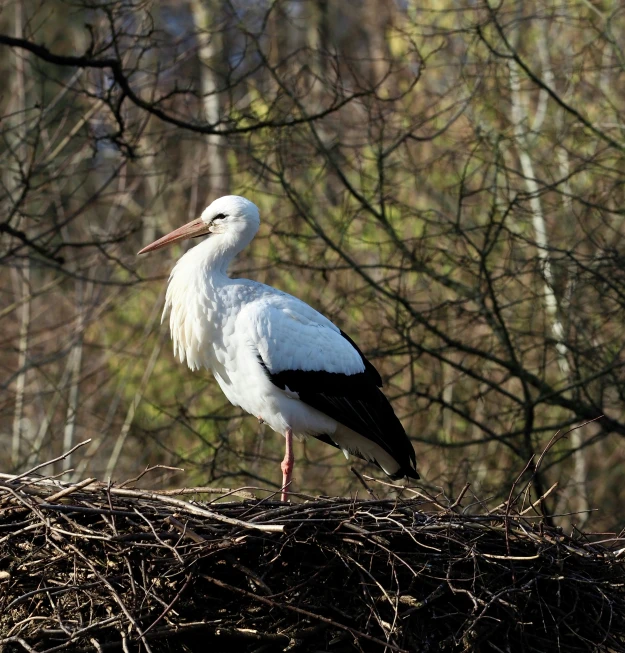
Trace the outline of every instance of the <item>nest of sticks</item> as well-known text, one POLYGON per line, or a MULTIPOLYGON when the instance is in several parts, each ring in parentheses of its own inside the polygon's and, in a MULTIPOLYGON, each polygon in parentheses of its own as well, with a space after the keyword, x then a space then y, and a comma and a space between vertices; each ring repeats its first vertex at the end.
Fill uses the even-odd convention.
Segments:
POLYGON ((570 537, 545 522, 534 509, 514 509, 515 501, 475 514, 465 514, 458 500, 448 505, 416 493, 395 499, 300 498, 287 505, 270 498, 258 499, 241 490, 219 501, 196 502, 180 498, 198 489, 158 492, 111 486, 89 479, 74 485, 33 475, 0 476, 0 651, 175 651, 192 650, 281 651, 625 651, 625 571, 619 538, 570 537))

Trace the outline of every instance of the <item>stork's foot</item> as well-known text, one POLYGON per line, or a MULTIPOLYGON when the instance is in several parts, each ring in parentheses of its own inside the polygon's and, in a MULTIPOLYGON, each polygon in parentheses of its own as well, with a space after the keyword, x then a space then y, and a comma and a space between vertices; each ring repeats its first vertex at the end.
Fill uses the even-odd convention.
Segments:
POLYGON ((292 473, 294 461, 292 446, 293 437, 292 430, 288 428, 285 434, 285 456, 281 464, 281 468, 283 475, 281 499, 285 503, 288 499, 288 488, 290 487, 292 480, 292 473))

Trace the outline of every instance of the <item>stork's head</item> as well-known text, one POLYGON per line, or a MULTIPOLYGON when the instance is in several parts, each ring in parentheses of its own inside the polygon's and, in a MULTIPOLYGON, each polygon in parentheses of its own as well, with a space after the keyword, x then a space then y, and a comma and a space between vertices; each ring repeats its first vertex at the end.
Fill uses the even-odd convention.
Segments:
POLYGON ((230 195, 219 198, 212 202, 203 212, 200 217, 175 230, 151 244, 141 250, 138 254, 144 254, 162 248, 175 242, 207 235, 214 236, 220 240, 226 241, 240 250, 252 240, 260 225, 259 211, 255 204, 243 197, 230 195))

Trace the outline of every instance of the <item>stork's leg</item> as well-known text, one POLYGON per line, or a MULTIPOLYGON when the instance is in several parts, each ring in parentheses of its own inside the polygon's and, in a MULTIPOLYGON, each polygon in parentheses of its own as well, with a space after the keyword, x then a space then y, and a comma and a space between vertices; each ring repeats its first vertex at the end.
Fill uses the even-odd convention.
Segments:
POLYGON ((281 464, 281 468, 283 476, 281 499, 283 501, 287 501, 288 495, 288 489, 291 483, 294 458, 292 444, 293 446, 293 434, 291 428, 287 428, 285 435, 285 456, 281 464))

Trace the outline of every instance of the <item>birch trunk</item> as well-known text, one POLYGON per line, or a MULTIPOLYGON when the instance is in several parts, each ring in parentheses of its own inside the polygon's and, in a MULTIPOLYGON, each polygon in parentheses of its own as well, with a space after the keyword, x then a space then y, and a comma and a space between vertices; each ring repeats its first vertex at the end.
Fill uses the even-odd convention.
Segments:
MULTIPOLYGON (((23 447, 22 443, 29 341, 29 331, 31 316, 30 259, 26 257, 22 273, 17 280, 16 293, 24 299, 20 317, 20 326, 18 346, 18 367, 19 373, 16 379, 14 411, 12 429, 11 456, 12 465, 17 469, 23 447)), ((15 141, 14 149, 20 169, 24 169, 27 159, 27 151, 25 122, 26 100, 25 75, 26 53, 13 49, 15 69, 12 98, 9 113, 16 123, 6 136, 15 141)), ((16 38, 23 38, 24 30, 23 3, 19 0, 14 4, 14 31, 16 38)), ((18 175, 18 166, 13 170, 8 170, 6 187, 9 191, 9 203, 18 189, 20 182, 18 175)), ((16 227, 20 228, 22 221, 19 217, 16 227)))
MULTIPOLYGON (((198 54, 201 66, 200 80, 202 93, 204 117, 209 125, 218 125, 220 118, 220 107, 218 87, 218 76, 216 71, 218 58, 221 54, 222 37, 213 27, 207 4, 199 0, 191 0, 191 9, 195 27, 197 32, 198 54)), ((217 134, 210 134, 206 137, 206 156, 209 172, 209 192, 213 195, 212 199, 228 193, 229 185, 226 154, 226 143, 224 137, 217 134)), ((219 12, 212 11, 214 16, 219 12)))
MULTIPOLYGON (((565 331, 559 313, 558 304, 554 289, 554 281, 549 250, 549 244, 545 219, 540 198, 540 194, 533 163, 529 152, 530 146, 524 126, 529 124, 529 113, 522 97, 518 64, 510 59, 509 64, 509 81, 511 92, 511 110, 518 158, 521 164, 526 189, 529 196, 535 244, 543 278, 543 298, 546 315, 555 343, 557 363, 564 381, 569 382, 571 375, 571 369, 567 355, 568 351, 565 340, 565 331)), ((588 514, 588 502, 586 486, 587 476, 586 462, 582 448, 583 442, 581 429, 576 429, 570 433, 572 447, 574 451, 574 480, 578 489, 576 510, 580 511, 580 519, 585 520, 588 514)), ((544 64, 544 74, 546 82, 553 87, 553 79, 549 66, 544 64)))

